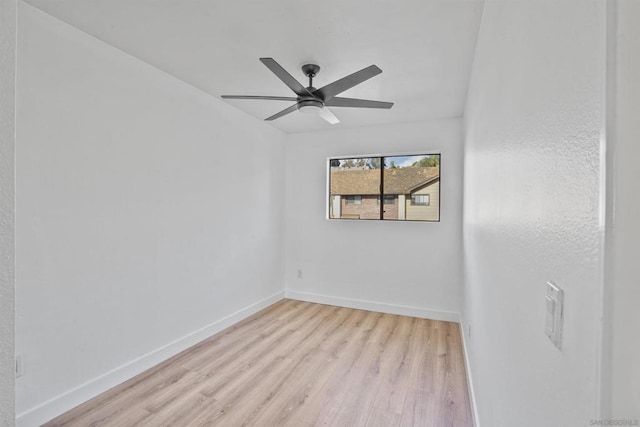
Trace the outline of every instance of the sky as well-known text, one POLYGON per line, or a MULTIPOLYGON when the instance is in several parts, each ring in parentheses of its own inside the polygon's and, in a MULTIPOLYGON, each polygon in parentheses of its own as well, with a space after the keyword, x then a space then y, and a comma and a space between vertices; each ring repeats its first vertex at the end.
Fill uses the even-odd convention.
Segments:
MULTIPOLYGON (((411 156, 393 156, 385 157, 385 162, 388 168, 391 164, 391 161, 393 161, 397 167, 403 167, 412 166, 416 162, 423 158, 430 157, 427 155, 413 155, 411 156)), ((364 158, 365 162, 369 162, 372 158, 364 158)), ((344 163, 347 159, 341 159, 341 163, 344 163)), ((357 162, 358 158, 355 158, 353 160, 357 162)))
POLYGON ((390 165, 390 161, 393 160, 398 167, 403 167, 410 166, 415 162, 427 156, 399 156, 395 157, 387 158, 391 160, 387 160, 387 165, 390 165))

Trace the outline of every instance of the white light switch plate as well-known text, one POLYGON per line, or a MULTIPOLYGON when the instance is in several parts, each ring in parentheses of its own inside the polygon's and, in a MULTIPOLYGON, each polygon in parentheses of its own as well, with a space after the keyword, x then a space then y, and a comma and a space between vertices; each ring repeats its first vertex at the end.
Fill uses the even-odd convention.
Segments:
POLYGON ((546 298, 546 317, 545 334, 552 339, 553 334, 554 330, 555 300, 553 298, 547 295, 546 298))
POLYGON ((546 299, 546 318, 545 333, 559 350, 562 348, 563 322, 563 313, 564 291, 552 282, 547 282, 546 299))

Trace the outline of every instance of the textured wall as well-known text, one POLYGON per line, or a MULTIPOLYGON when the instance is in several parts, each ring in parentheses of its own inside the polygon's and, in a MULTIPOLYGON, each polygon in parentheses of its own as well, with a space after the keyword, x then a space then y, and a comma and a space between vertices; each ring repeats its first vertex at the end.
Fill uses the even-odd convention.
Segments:
POLYGON ((601 318, 603 217, 602 175, 605 71, 605 1, 536 1, 486 0, 465 116, 465 171, 464 228, 465 256, 464 322, 480 424, 493 427, 512 426, 587 425, 598 416, 598 382, 601 318), (551 279, 565 290, 563 350, 556 349, 545 334, 545 282, 551 279))
POLYGON ((14 304, 14 216, 15 212, 14 193, 15 101, 15 53, 16 31, 16 0, 0 0, 0 426, 9 426, 14 424, 15 405, 14 342, 15 337, 14 304))

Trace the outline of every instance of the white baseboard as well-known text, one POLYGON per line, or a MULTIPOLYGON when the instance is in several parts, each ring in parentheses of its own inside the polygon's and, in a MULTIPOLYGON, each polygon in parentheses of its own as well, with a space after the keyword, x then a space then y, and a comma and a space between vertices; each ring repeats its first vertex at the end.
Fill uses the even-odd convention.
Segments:
POLYGON ((330 305, 393 314, 453 322, 459 323, 460 319, 459 313, 418 307, 399 305, 341 297, 336 297, 292 290, 285 290, 285 298, 330 305))
POLYGON ((460 331, 462 339, 463 348, 465 365, 467 376, 468 391, 470 400, 473 422, 474 427, 480 427, 476 401, 469 358, 467 347, 465 329, 465 325, 461 317, 460 326, 460 331))
POLYGON ((203 327, 161 347, 137 358, 39 405, 21 413, 16 418, 16 426, 21 427, 31 427, 38 426, 121 383, 173 356, 240 321, 277 302, 284 297, 285 292, 281 291, 203 327))

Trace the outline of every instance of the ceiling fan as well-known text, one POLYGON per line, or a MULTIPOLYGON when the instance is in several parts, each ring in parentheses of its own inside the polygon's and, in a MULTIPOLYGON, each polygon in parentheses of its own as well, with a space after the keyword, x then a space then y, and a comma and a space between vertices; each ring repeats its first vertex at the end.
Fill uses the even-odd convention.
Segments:
POLYGON ((309 86, 305 87, 300 83, 272 58, 260 58, 261 62, 268 68, 298 96, 294 97, 268 96, 222 95, 222 99, 242 99, 263 100, 294 101, 295 104, 265 119, 267 121, 272 121, 297 110, 304 113, 315 113, 331 124, 339 123, 339 120, 328 107, 346 107, 390 109, 394 103, 359 99, 339 97, 335 96, 383 72, 376 65, 372 65, 317 89, 313 87, 313 79, 321 68, 315 64, 306 64, 302 66, 302 71, 309 80, 309 86))

